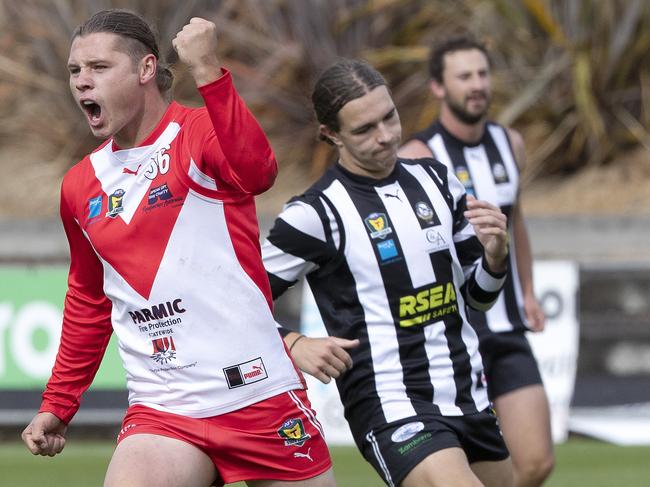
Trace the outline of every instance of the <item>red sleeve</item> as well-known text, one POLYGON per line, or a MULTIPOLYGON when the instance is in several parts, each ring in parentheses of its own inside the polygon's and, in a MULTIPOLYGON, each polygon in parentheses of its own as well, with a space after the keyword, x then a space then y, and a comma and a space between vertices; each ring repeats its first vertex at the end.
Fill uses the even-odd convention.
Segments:
POLYGON ((61 341, 52 373, 45 390, 39 412, 51 412, 67 424, 79 408, 81 395, 91 384, 99 367, 112 332, 111 318, 111 303, 103 291, 103 268, 97 256, 75 220, 65 196, 67 183, 64 181, 61 199, 61 217, 70 247, 71 261, 68 282, 68 290, 65 298, 61 341))
POLYGON ((259 124, 235 90, 230 73, 224 69, 224 74, 215 81, 199 88, 208 112, 212 127, 202 149, 202 156, 207 166, 230 185, 246 193, 259 194, 269 189, 272 185, 277 174, 277 163, 269 142, 259 124))

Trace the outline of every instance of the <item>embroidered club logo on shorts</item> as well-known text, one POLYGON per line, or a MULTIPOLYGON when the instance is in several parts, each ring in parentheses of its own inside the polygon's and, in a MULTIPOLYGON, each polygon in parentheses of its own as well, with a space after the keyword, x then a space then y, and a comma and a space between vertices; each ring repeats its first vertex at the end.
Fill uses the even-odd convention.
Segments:
POLYGON ((305 430, 302 420, 299 418, 293 418, 284 422, 277 431, 279 436, 284 439, 285 446, 292 446, 301 447, 311 437, 305 430))
POLYGON ((224 368, 223 371, 227 381, 229 389, 231 389, 239 387, 266 379, 268 375, 261 357, 258 357, 252 360, 232 366, 224 368))
POLYGON ((395 443, 407 441, 424 429, 424 424, 421 422, 412 422, 403 425, 393 432, 391 436, 391 440, 395 443))

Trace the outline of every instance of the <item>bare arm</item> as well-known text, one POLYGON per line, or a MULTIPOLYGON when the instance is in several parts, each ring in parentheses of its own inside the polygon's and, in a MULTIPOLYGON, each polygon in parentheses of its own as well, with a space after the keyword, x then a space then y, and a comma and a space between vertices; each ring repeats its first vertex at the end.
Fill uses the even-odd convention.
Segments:
MULTIPOLYGON (((513 233, 515 242, 515 251, 519 278, 524 298, 524 311, 531 330, 538 332, 543 331, 545 324, 545 316, 534 294, 532 264, 532 253, 527 230, 520 205, 519 198, 517 198, 511 216, 513 233)), ((515 157, 520 169, 523 170, 525 159, 525 149, 523 139, 519 133, 512 129, 508 129, 508 134, 512 144, 515 157)))
POLYGON ((303 371, 311 375, 326 384, 330 382, 332 378, 336 379, 352 367, 353 361, 346 349, 358 347, 359 339, 351 340, 335 337, 311 338, 292 331, 283 338, 297 366, 303 371))

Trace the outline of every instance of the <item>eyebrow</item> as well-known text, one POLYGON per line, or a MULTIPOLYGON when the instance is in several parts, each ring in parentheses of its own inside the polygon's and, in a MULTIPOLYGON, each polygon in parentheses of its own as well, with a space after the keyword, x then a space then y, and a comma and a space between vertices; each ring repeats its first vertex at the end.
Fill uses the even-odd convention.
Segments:
MULTIPOLYGON (((368 128, 370 128, 376 125, 375 121, 374 123, 369 123, 359 127, 351 129, 350 131, 352 134, 356 134, 361 132, 368 128)), ((389 116, 396 111, 396 107, 394 105, 390 110, 383 115, 381 119, 382 120, 386 119, 389 116)))

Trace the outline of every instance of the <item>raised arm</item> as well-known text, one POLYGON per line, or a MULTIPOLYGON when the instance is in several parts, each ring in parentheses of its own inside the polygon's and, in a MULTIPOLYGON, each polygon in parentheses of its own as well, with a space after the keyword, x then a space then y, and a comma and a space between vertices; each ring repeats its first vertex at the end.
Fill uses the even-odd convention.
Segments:
POLYGON ((192 18, 175 37, 172 43, 178 54, 180 60, 188 66, 199 90, 204 99, 211 123, 212 132, 204 142, 203 156, 208 165, 222 178, 232 186, 248 193, 258 194, 271 187, 277 174, 277 162, 267 138, 260 126, 234 88, 230 73, 221 67, 217 54, 217 31, 214 23, 200 18, 192 18))

